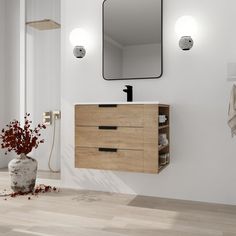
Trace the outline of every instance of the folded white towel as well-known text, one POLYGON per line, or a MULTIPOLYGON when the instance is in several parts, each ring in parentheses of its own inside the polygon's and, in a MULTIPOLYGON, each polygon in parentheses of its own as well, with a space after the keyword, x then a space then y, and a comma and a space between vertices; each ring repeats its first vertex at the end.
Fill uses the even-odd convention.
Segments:
POLYGON ((231 130, 232 136, 232 138, 235 134, 236 136, 236 85, 234 84, 231 92, 229 105, 228 114, 228 124, 231 130))

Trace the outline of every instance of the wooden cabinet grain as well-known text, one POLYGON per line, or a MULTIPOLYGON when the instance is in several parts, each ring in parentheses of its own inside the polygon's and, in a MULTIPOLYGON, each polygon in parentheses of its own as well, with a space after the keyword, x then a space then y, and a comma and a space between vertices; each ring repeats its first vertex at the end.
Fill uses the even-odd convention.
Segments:
POLYGON ((169 129, 170 108, 169 105, 151 104, 121 104, 105 105, 107 104, 95 105, 75 105, 75 168, 99 169, 136 172, 151 173, 158 173, 168 165, 169 161, 164 165, 159 165, 159 155, 165 153, 169 153, 169 144, 164 147, 159 145, 159 133, 165 133, 170 140, 169 129), (167 116, 167 120, 165 124, 159 125, 159 114, 167 116))

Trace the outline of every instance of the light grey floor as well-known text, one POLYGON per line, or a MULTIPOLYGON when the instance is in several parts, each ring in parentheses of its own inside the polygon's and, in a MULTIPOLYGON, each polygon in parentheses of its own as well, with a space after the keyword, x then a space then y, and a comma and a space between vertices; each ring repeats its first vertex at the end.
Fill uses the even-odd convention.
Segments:
MULTIPOLYGON (((5 199, 0 197, 0 235, 11 236, 89 236, 191 236, 236 236, 236 206, 231 206, 165 199, 150 197, 88 191, 61 189, 59 193, 51 193, 43 194, 38 197, 32 197, 30 201, 26 196, 5 199)), ((0 172, 0 189, 9 189, 9 177, 7 172, 0 172)), ((50 179, 38 179, 38 183, 51 184, 49 183, 60 184, 60 180, 50 179)))

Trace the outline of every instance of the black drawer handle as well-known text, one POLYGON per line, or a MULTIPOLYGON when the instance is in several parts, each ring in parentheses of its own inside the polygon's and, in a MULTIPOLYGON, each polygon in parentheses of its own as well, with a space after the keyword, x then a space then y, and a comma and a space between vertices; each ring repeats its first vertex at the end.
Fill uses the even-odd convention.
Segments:
POLYGON ((116 107, 117 107, 117 104, 100 104, 99 107, 103 108, 116 107))
POLYGON ((102 130, 117 130, 118 127, 116 126, 99 126, 98 128, 102 130))
POLYGON ((98 148, 99 152, 117 152, 117 149, 113 148, 99 148, 99 150, 98 148))

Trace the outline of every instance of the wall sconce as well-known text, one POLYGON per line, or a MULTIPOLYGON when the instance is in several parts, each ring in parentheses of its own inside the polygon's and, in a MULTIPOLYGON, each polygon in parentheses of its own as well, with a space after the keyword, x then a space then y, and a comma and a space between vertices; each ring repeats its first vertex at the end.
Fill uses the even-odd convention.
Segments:
POLYGON ((70 34, 70 41, 72 45, 73 47, 74 45, 73 53, 76 58, 83 58, 86 54, 86 50, 84 46, 86 45, 87 38, 87 34, 86 33, 83 29, 79 28, 75 28, 70 34))
POLYGON ((180 39, 179 42, 179 46, 182 50, 186 51, 191 49, 193 47, 194 43, 193 39, 192 38, 196 33, 196 31, 197 27, 196 22, 192 16, 183 16, 178 19, 175 26, 175 30, 177 34, 177 35, 180 39))

